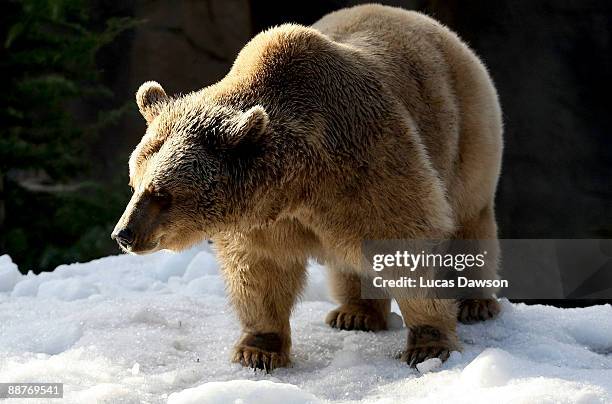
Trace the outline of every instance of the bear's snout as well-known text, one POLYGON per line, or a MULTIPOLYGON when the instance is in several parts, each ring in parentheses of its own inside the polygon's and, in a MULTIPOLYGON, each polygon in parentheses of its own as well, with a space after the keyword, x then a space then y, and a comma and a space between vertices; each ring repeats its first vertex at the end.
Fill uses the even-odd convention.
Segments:
POLYGON ((132 197, 125 210, 111 234, 111 238, 115 240, 123 251, 134 254, 145 254, 153 252, 159 249, 161 245, 164 228, 164 220, 168 218, 167 213, 163 211, 163 208, 157 200, 153 199, 147 194, 141 193, 132 197))
POLYGON ((132 246, 135 238, 134 233, 130 228, 124 228, 119 230, 115 230, 111 235, 111 238, 115 240, 122 248, 126 249, 132 246))

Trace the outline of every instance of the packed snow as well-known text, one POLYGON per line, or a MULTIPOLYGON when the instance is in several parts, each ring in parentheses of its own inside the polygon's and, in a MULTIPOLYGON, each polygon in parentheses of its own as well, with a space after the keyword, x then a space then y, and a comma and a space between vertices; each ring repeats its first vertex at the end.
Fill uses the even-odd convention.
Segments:
POLYGON ((491 322, 459 326, 458 332, 465 350, 453 353, 445 364, 435 359, 423 362, 416 371, 395 358, 406 342, 406 331, 395 306, 389 331, 377 333, 332 330, 324 322, 325 314, 335 306, 328 296, 324 268, 314 263, 309 266, 310 281, 292 317, 294 367, 275 370, 272 374, 243 368, 229 361, 232 345, 239 335, 239 325, 226 298, 215 254, 206 243, 180 254, 162 252, 146 256, 113 256, 82 264, 62 265, 51 273, 21 275, 9 256, 0 256, 0 382, 63 382, 65 402, 77 403, 110 402, 139 403, 276 403, 363 402, 369 403, 422 402, 508 403, 529 402, 603 403, 612 401, 612 307, 608 305, 566 310, 543 306, 529 306, 502 301, 502 315, 491 322))

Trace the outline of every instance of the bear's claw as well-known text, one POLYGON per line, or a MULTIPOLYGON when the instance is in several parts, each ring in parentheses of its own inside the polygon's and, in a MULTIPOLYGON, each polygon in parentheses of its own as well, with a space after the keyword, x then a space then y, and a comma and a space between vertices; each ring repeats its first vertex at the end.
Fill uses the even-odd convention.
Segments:
POLYGON ((267 374, 276 368, 289 366, 290 362, 288 355, 281 353, 263 351, 254 347, 241 346, 236 348, 232 362, 239 363, 243 366, 266 371, 267 374))
POLYGON ((460 322, 466 324, 470 324, 495 318, 499 313, 501 309, 499 304, 496 299, 464 299, 459 302, 458 314, 457 317, 460 322))
POLYGON ((402 353, 400 358, 402 361, 407 363, 410 367, 415 368, 417 364, 421 363, 429 359, 435 358, 439 358, 443 362, 449 358, 451 350, 447 348, 443 347, 424 347, 422 348, 414 348, 408 349, 402 353))
POLYGON ((458 345, 452 341, 446 333, 441 332, 438 328, 427 325, 411 326, 408 336, 408 342, 406 350, 401 354, 400 359, 405 362, 415 369, 417 364, 433 358, 438 358, 443 362, 449 358, 451 352, 458 345))
POLYGON ((348 330, 373 331, 373 332, 387 329, 386 320, 379 314, 372 310, 368 310, 356 305, 343 305, 332 311, 326 316, 325 322, 333 328, 337 328, 343 330, 348 330))
POLYGON ((268 373, 276 368, 288 366, 290 363, 289 355, 287 351, 287 338, 277 333, 245 333, 238 344, 236 345, 233 358, 233 362, 239 363, 246 367, 264 370, 268 373))

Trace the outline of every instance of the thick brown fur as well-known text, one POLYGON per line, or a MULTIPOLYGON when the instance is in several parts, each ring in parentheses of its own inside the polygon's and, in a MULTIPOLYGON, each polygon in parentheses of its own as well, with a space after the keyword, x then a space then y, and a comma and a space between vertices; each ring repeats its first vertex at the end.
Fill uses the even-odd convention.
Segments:
MULTIPOLYGON (((228 293, 242 326, 243 335, 237 345, 234 360, 250 367, 268 369, 289 364, 291 341, 289 316, 305 282, 305 267, 310 256, 326 263, 331 272, 332 289, 341 306, 326 317, 332 327, 375 331, 386 328, 389 300, 361 300, 359 282, 367 273, 361 262, 361 242, 366 239, 497 239, 493 200, 501 165, 502 123, 497 95, 487 71, 473 52, 446 28, 422 14, 377 5, 364 5, 330 13, 311 27, 286 24, 258 34, 242 49, 228 75, 216 84, 185 96, 170 98, 156 82, 144 83, 136 99, 149 128, 130 159, 130 178, 135 193, 115 231, 130 227, 136 237, 125 249, 138 254, 165 248, 179 251, 205 238, 213 238, 226 279, 228 293)), ((462 301, 461 314, 454 300, 408 299, 395 295, 410 333, 403 359, 412 365, 433 356, 445 357, 460 346, 455 330, 458 315, 466 322, 486 317, 479 312, 496 313, 497 302, 462 301)), ((486 271, 495 275, 497 260, 494 256, 486 271)))

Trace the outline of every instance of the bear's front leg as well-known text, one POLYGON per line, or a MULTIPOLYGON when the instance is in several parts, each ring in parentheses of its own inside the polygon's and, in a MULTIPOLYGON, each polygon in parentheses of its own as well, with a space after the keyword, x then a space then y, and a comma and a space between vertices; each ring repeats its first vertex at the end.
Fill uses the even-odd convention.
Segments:
POLYGON ((305 264, 302 260, 278 259, 263 255, 261 251, 245 251, 237 248, 218 252, 222 262, 228 293, 242 326, 242 336, 236 344, 232 360, 246 367, 270 371, 278 367, 284 367, 290 365, 291 333, 289 319, 293 305, 305 282, 305 264))
POLYGON ((456 334, 457 312, 456 301, 448 299, 398 299, 398 304, 408 330, 408 337, 406 350, 401 354, 401 360, 413 367, 427 359, 438 358, 445 361, 453 350, 460 350, 460 345, 456 334))

